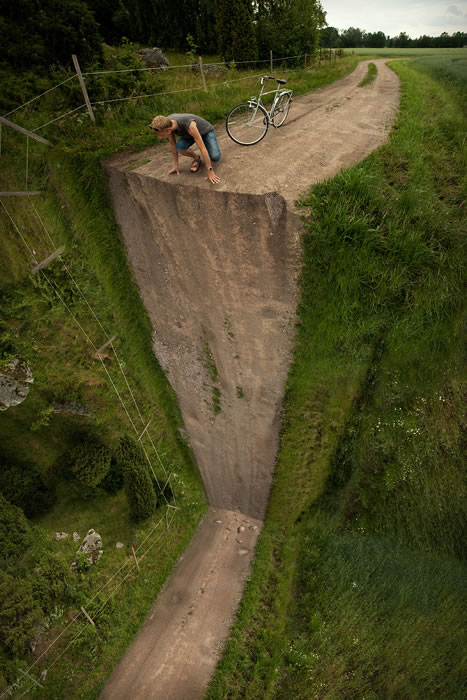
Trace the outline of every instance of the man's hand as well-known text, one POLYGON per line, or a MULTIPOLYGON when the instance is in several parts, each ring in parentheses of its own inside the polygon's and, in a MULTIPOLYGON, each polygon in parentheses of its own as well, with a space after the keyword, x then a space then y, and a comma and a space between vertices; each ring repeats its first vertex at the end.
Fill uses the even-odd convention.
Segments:
POLYGON ((215 174, 213 170, 208 170, 207 178, 212 184, 216 184, 220 182, 220 178, 216 175, 215 174))
POLYGON ((172 174, 176 173, 177 175, 181 174, 179 172, 179 166, 175 166, 170 170, 168 172, 169 175, 172 174))

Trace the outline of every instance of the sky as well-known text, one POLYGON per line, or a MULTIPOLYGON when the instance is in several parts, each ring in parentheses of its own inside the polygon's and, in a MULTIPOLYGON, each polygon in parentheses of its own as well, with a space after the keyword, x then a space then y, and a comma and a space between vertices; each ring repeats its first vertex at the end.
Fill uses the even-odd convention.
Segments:
POLYGON ((340 30, 352 27, 357 27, 368 32, 382 31, 387 35, 396 36, 401 32, 405 32, 412 38, 416 38, 422 35, 437 36, 444 32, 452 34, 458 31, 467 32, 467 0, 422 0, 321 0, 322 7, 326 12, 327 24, 340 30))

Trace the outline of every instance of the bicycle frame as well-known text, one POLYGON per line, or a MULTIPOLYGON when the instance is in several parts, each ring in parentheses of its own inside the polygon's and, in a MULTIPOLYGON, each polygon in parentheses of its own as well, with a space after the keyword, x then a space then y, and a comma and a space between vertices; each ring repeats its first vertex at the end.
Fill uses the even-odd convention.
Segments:
POLYGON ((281 89, 278 84, 275 90, 264 92, 265 85, 267 80, 271 79, 276 80, 271 76, 265 76, 261 78, 261 90, 258 97, 254 96, 247 100, 248 103, 254 110, 251 121, 253 123, 256 117, 259 105, 263 107, 267 114, 268 123, 276 128, 277 128, 273 120, 273 116, 276 105, 281 96, 285 93, 291 93, 290 90, 281 89), (263 95, 275 94, 270 110, 268 111, 262 100, 263 95))

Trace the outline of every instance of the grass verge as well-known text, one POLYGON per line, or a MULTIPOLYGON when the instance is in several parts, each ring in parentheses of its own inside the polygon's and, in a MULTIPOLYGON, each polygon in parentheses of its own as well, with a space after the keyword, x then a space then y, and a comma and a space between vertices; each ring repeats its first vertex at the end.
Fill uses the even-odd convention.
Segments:
POLYGON ((288 383, 281 445, 266 522, 259 542, 254 566, 230 640, 208 691, 208 699, 257 698, 463 697, 465 670, 461 654, 465 641, 462 624, 464 605, 465 484, 461 448, 462 429, 465 425, 462 329, 465 318, 463 286, 466 184, 465 120, 462 90, 439 83, 435 74, 399 62, 392 67, 401 78, 401 112, 389 143, 355 167, 316 187, 302 200, 308 233, 305 237, 297 347, 288 383))
MULTIPOLYGON (((35 380, 27 401, 1 414, 1 457, 6 463, 32 461, 48 484, 57 490, 57 502, 50 512, 35 519, 38 535, 34 547, 18 565, 8 563, 9 575, 33 581, 36 561, 45 551, 68 567, 78 546, 70 539, 54 542, 55 531, 86 533, 92 526, 103 538, 105 553, 97 566, 73 579, 60 603, 43 622, 35 651, 10 655, 3 647, 0 655, 1 691, 17 680, 19 666, 37 675, 50 668, 45 689, 30 694, 52 697, 97 697, 111 668, 123 653, 181 551, 186 546, 205 508, 202 489, 190 450, 179 433, 182 425, 175 397, 152 353, 151 328, 126 261, 124 249, 109 201, 101 163, 109 155, 128 148, 136 150, 155 143, 146 126, 155 112, 187 111, 200 113, 215 122, 232 104, 243 99, 258 82, 253 72, 229 71, 222 79, 235 78, 237 82, 201 93, 197 91, 97 107, 94 126, 81 112, 54 122, 41 132, 57 144, 51 149, 32 141, 27 148, 27 170, 25 174, 25 141, 19 133, 2 133, 2 190, 43 189, 41 198, 5 198, 0 222, 4 253, 0 274, 2 351, 23 356, 31 367, 35 380), (144 558, 139 576, 129 575, 113 597, 95 593, 131 559, 131 546, 139 544, 158 523, 159 513, 138 527, 131 523, 123 492, 108 496, 102 492, 87 501, 77 496, 55 466, 85 434, 96 436, 113 450, 120 436, 132 431, 131 423, 143 426, 138 413, 153 420, 143 442, 151 456, 150 432, 165 468, 173 475, 172 484, 179 508, 168 535, 144 558), (42 261, 59 245, 65 245, 64 261, 57 261, 40 276, 31 276, 31 255, 42 261), (96 348, 115 332, 118 358, 109 350, 101 363, 93 357, 92 342, 96 348), (82 604, 93 616, 98 614, 97 631, 79 622, 67 629, 82 604), (51 410, 55 404, 68 402, 87 407, 87 416, 56 414, 51 410), (126 546, 115 549, 117 540, 126 546), (47 648, 63 632, 57 643, 47 648)), ((127 72, 113 82, 90 76, 87 83, 92 99, 111 98, 142 90, 160 93, 165 89, 184 90, 200 81, 190 70, 164 77, 152 76, 145 82, 132 83, 127 72)), ((73 86, 61 93, 54 92, 24 112, 15 113, 14 120, 32 130, 70 108, 81 98, 73 86)), ((295 68, 286 75, 297 93, 324 86, 351 71, 358 59, 351 58, 310 71, 295 68)), ((23 677, 18 691, 26 697, 29 683, 23 677)), ((158 458, 153 465, 160 480, 164 480, 158 458)), ((129 56, 122 56, 122 69, 129 56)))

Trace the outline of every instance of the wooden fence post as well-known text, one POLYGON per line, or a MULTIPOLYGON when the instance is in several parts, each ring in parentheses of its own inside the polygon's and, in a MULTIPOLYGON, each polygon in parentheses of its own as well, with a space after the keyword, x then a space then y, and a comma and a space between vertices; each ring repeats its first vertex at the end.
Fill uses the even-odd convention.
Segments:
POLYGON ((307 63, 307 55, 305 52, 304 59, 304 68, 306 71, 307 63))
POLYGON ((273 69, 273 53, 271 49, 270 52, 270 71, 272 75, 273 69))
POLYGON ((204 71, 203 67, 203 63, 202 58, 203 57, 199 56, 199 61, 200 71, 202 79, 203 85, 204 90, 207 91, 207 89, 204 71))
POLYGON ((95 118, 91 104, 88 95, 84 80, 82 75, 77 56, 73 54, 72 58, 76 72, 78 76, 79 81, 83 94, 88 111, 89 114, 92 121, 95 122, 95 118))

